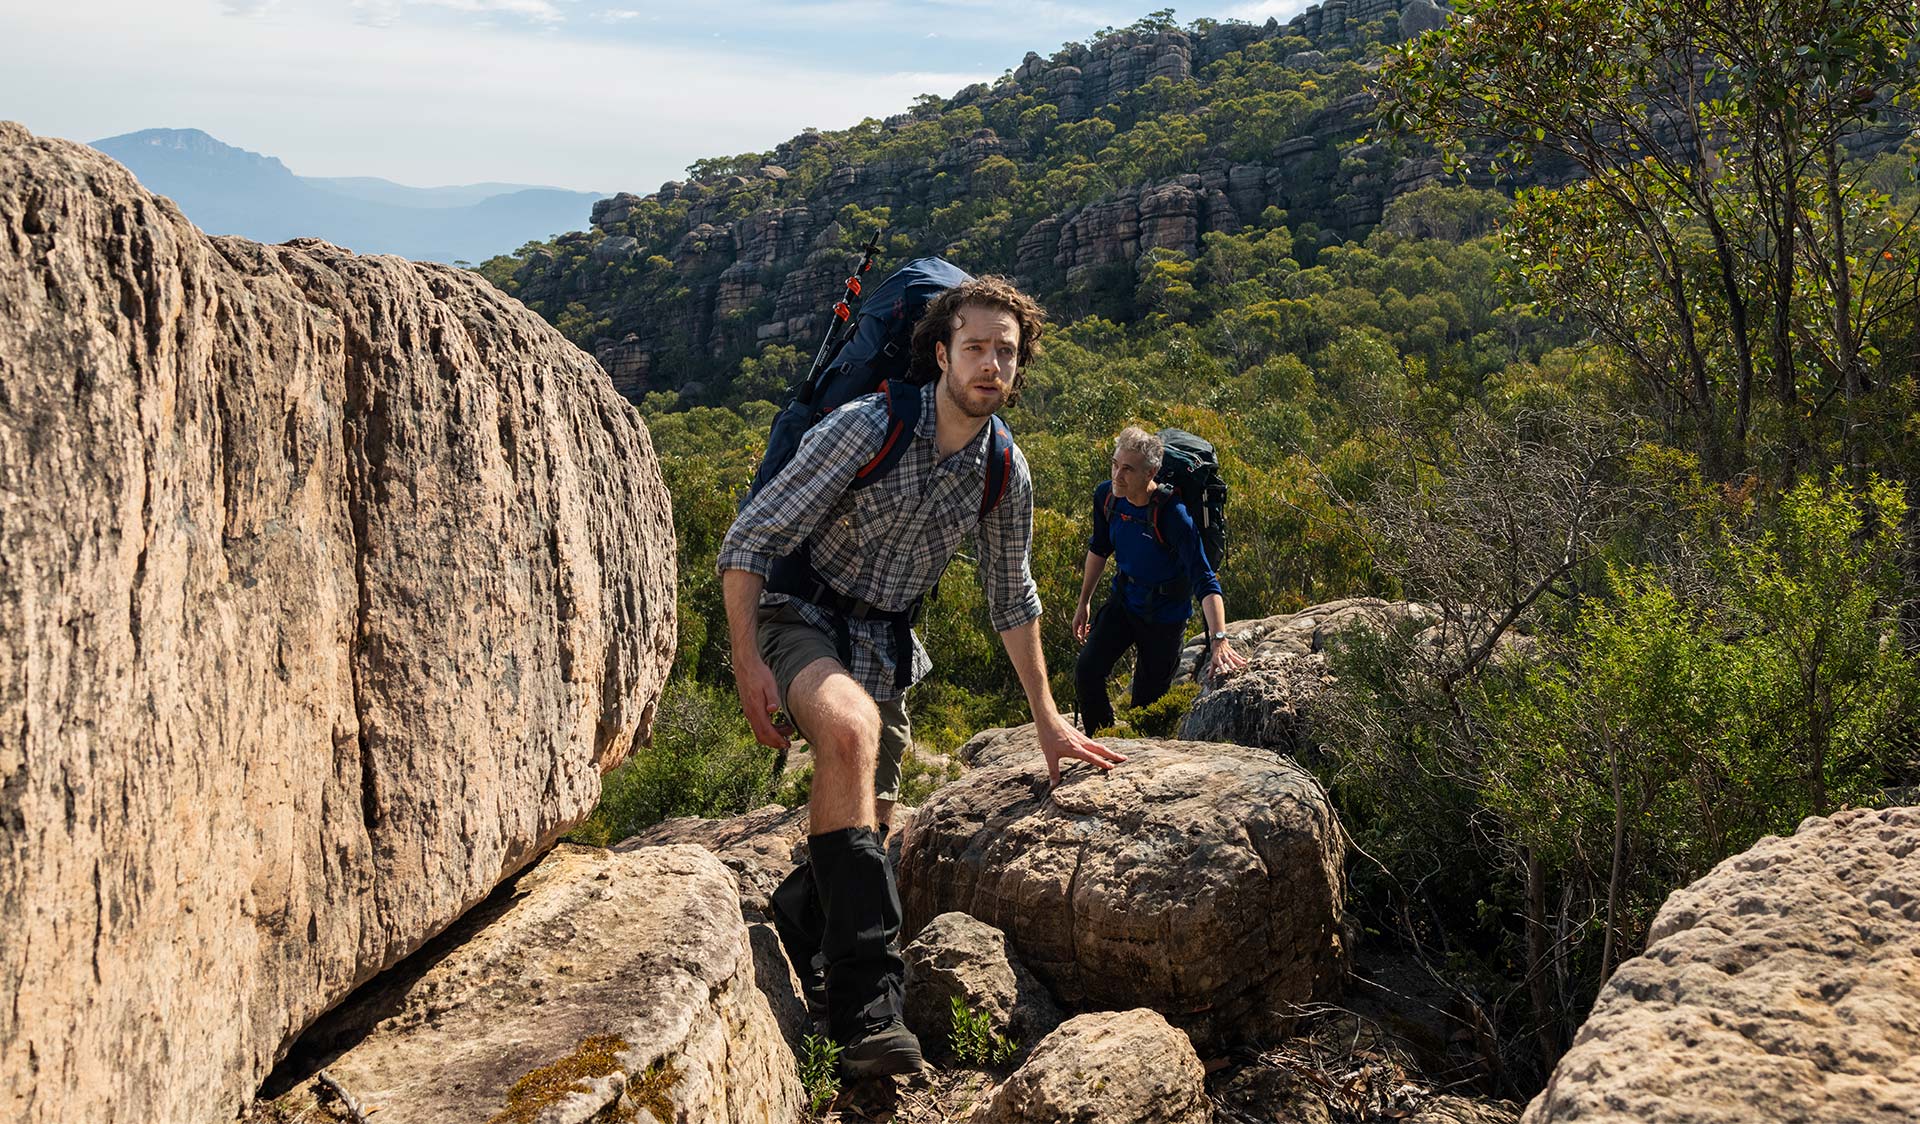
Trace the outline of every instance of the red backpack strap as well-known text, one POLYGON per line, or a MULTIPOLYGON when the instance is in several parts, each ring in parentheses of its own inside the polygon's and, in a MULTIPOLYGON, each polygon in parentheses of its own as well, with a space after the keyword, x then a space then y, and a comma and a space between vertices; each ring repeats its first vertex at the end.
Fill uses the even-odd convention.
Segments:
POLYGON ((986 459, 986 478, 978 518, 983 521, 998 505, 1004 497, 1012 474, 1014 443, 1009 429, 996 413, 989 421, 989 438, 986 459))
POLYGON ((878 452, 856 472, 850 487, 858 489, 875 483, 894 467, 905 454, 917 422, 922 399, 921 388, 904 383, 883 382, 877 389, 888 409, 889 420, 885 438, 878 452))

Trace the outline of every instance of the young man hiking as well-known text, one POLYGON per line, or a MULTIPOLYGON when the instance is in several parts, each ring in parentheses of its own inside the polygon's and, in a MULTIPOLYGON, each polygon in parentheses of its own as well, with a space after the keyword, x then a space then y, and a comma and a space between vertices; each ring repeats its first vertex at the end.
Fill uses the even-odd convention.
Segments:
POLYGON ((1112 725, 1115 717, 1106 690, 1106 679, 1129 646, 1137 650, 1130 700, 1136 708, 1160 698, 1172 683, 1194 596, 1199 596, 1208 637, 1209 673, 1217 677, 1244 667, 1248 661, 1226 641, 1224 602, 1220 586, 1193 519, 1178 496, 1161 491, 1154 482, 1165 452, 1161 438, 1134 426, 1119 433, 1111 463, 1111 479, 1096 486, 1093 497, 1093 529, 1083 570, 1083 583, 1072 625, 1074 637, 1084 644, 1076 664, 1076 682, 1084 728, 1090 733, 1112 725), (1110 555, 1118 561, 1112 592, 1098 614, 1089 622, 1090 601, 1110 555))
MULTIPOLYGON (((731 633, 736 684, 748 720, 761 744, 784 748, 789 740, 774 716, 783 707, 814 753, 808 842, 812 877, 822 914, 818 920, 829 1028, 849 1078, 911 1071, 921 1067, 920 1045, 900 1020, 904 964, 894 948, 902 913, 883 843, 909 734, 903 691, 929 669, 928 656, 910 629, 911 614, 969 535, 976 537, 990 614, 1026 693, 1051 779, 1059 780, 1061 759, 1074 757, 1105 769, 1124 759, 1077 732, 1058 714, 1048 684, 1039 634, 1040 601, 1031 575, 1032 483, 1024 457, 1008 442, 997 446, 989 421, 1014 391, 1043 323, 1040 307, 1002 278, 970 280, 932 300, 913 332, 914 371, 936 374, 921 390, 913 429, 892 434, 886 394, 857 398, 809 428, 792 460, 740 511, 717 556, 731 633), (910 444, 883 478, 854 490, 856 474, 878 463, 889 437, 910 444), (1001 496, 985 498, 989 449, 1005 459, 1001 496), (790 561, 800 559, 805 580, 794 583, 790 561)), ((812 965, 795 963, 804 980, 812 965)))

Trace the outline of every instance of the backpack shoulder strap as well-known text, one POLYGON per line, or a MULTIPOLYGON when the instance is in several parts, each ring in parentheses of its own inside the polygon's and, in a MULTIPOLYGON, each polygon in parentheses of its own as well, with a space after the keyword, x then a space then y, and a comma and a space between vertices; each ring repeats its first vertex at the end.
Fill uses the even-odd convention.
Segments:
POLYGON ((881 449, 856 472, 850 487, 857 490, 876 483, 895 467, 908 450, 913 432, 917 425, 922 403, 921 389, 903 381, 888 380, 878 388, 884 399, 888 413, 888 423, 881 449))
POLYGON ((1165 487, 1156 484, 1150 497, 1149 506, 1151 514, 1150 525, 1156 544, 1165 549, 1170 549, 1162 528, 1163 511, 1173 502, 1173 493, 1165 487))
POLYGON ((1004 497, 1011 477, 1014 444, 1010 430, 996 413, 990 418, 985 483, 978 519, 984 520, 998 505, 1004 497))

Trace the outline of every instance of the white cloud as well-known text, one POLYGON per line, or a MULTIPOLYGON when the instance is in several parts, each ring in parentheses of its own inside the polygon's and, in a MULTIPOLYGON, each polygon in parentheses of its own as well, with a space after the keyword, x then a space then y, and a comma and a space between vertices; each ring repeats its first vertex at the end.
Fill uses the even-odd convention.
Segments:
POLYGON ((529 33, 527 26, 487 28, 400 20, 380 29, 352 22, 338 6, 326 13, 287 4, 259 18, 234 19, 204 0, 183 11, 145 0, 71 0, 56 12, 47 7, 0 12, 0 40, 36 45, 0 68, 0 105, 33 131, 85 141, 150 127, 198 127, 227 143, 278 157, 302 175, 378 175, 419 186, 499 180, 602 190, 649 191, 698 158, 769 148, 809 126, 833 129, 904 109, 917 93, 952 91, 991 74, 911 71, 864 73, 856 83, 825 69, 775 58, 604 37, 580 39, 529 33))
POLYGON ((199 127, 228 143, 276 156, 305 175, 376 175, 422 185, 499 180, 606 190, 650 190, 698 158, 769 149, 809 125, 832 129, 903 111, 923 92, 944 95, 999 74, 1030 48, 1048 54, 1063 39, 1083 39, 1102 25, 1128 23, 1143 8, 1088 0, 745 0, 697 6, 678 0, 9 0, 0 0, 0 41, 14 46, 0 70, 0 111, 39 132, 85 141, 150 127, 199 127))
POLYGON ((1251 2, 1239 4, 1229 9, 1226 17, 1254 23, 1263 23, 1271 17, 1284 24, 1321 0, 1255 0, 1251 2))
MULTIPOLYGON (((485 27, 495 15, 515 16, 538 25, 559 24, 565 18, 556 5, 548 0, 352 0, 351 8, 355 22, 374 27, 392 27, 411 14, 428 14, 437 10, 482 17, 478 24, 485 27)), ((237 0, 243 4, 261 0, 237 0)))

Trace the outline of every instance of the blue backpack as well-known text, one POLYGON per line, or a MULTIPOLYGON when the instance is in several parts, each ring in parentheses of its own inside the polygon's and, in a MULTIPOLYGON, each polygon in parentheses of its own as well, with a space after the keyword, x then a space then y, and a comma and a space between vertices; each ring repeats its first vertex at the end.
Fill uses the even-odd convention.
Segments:
MULTIPOLYGON (((773 421, 764 455, 746 498, 751 499, 793 458, 805 433, 830 412, 860 396, 879 391, 886 395, 890 421, 880 452, 856 472, 853 489, 877 484, 904 454, 921 409, 921 388, 911 379, 911 336, 924 308, 941 293, 972 278, 965 272, 940 257, 924 257, 907 262, 861 300, 856 315, 846 314, 836 322, 813 369, 773 421)), ((1013 447, 1012 435, 997 414, 991 420, 987 479, 978 515, 984 519, 1004 497, 1013 447)), ((857 296, 861 287, 857 276, 849 279, 848 292, 857 296)))
MULTIPOLYGON (((895 467, 907 451, 922 411, 922 387, 911 378, 913 329, 932 299, 971 277, 940 257, 925 257, 908 262, 866 296, 854 317, 846 302, 862 293, 858 272, 847 280, 848 297, 835 306, 836 320, 809 375, 773 421, 767 448, 746 499, 756 494, 792 460, 806 431, 835 409, 876 390, 884 395, 890 420, 880 450, 854 473, 853 490, 873 485, 895 467)), ((765 589, 793 596, 830 610, 834 614, 836 650, 844 666, 853 666, 847 618, 885 621, 892 626, 895 651, 895 686, 905 688, 910 677, 911 627, 920 614, 924 596, 902 611, 882 611, 835 590, 813 566, 810 542, 777 561, 765 589)), ((1011 471, 1014 444, 1008 426, 995 414, 990 420, 986 480, 977 516, 983 521, 1004 496, 1011 471)), ((871 242, 859 272, 864 274, 877 247, 871 242)))

